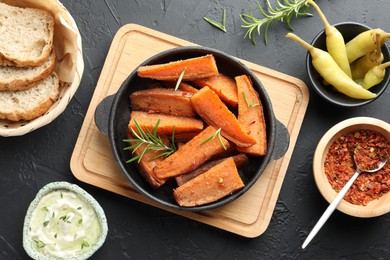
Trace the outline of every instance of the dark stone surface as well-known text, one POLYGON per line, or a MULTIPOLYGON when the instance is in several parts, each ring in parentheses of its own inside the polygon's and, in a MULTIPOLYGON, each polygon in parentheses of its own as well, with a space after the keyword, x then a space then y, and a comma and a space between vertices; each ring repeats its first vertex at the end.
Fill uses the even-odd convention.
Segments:
MULTIPOLYGON (((105 210, 108 219, 109 233, 105 244, 91 259, 390 259, 390 214, 370 219, 360 219, 351 217, 336 211, 305 251, 300 248, 309 231, 328 205, 316 188, 312 175, 312 159, 314 150, 321 136, 333 125, 345 119, 356 116, 371 116, 390 122, 390 88, 377 100, 361 108, 345 109, 333 106, 320 99, 310 88, 310 102, 302 127, 269 227, 262 236, 252 239, 244 238, 143 204, 80 182, 74 178, 70 170, 70 157, 113 37, 119 28, 128 23, 136 23, 205 46, 215 48, 240 58, 274 69, 301 79, 308 84, 308 78, 305 71, 306 50, 284 37, 289 30, 284 24, 276 23, 269 29, 268 46, 264 45, 260 36, 255 47, 248 39, 242 39, 246 31, 241 28, 240 13, 249 11, 250 7, 256 8, 255 1, 239 0, 187 1, 123 0, 64 0, 63 4, 70 11, 77 23, 83 39, 85 70, 80 87, 65 112, 49 125, 21 137, 0 138, 0 259, 29 259, 22 248, 22 234, 23 220, 28 206, 39 189, 47 183, 55 181, 68 181, 79 185, 93 195, 105 210), (222 16, 222 7, 227 9, 227 34, 211 26, 203 20, 204 15, 218 21, 222 16)), ((388 20, 390 1, 386 0, 367 1, 363 0, 318 0, 319 4, 331 23, 346 21, 355 21, 390 31, 388 20)), ((324 27, 314 11, 314 17, 293 19, 292 23, 296 34, 309 41, 324 27)), ((265 1, 260 1, 261 6, 265 6, 265 1)))

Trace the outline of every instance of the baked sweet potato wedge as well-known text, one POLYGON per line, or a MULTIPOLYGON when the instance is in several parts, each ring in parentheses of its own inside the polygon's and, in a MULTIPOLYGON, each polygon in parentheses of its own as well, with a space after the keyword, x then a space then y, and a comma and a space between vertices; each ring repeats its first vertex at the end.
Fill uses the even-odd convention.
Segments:
POLYGON ((194 117, 197 115, 192 105, 190 100, 192 93, 180 91, 181 90, 174 91, 173 89, 159 88, 155 88, 153 89, 149 89, 137 91, 130 95, 131 105, 133 110, 139 110, 151 113, 160 113, 170 115, 188 117, 194 117))
POLYGON ((196 131, 198 132, 193 132, 179 133, 175 133, 175 135, 174 137, 177 142, 180 142, 185 143, 189 141, 194 138, 194 137, 200 133, 200 131, 196 131))
POLYGON ((223 136, 234 143, 238 146, 243 147, 248 147, 256 143, 255 139, 249 135, 247 133, 241 126, 235 116, 221 100, 217 94, 208 87, 204 87, 201 89, 191 97, 191 101, 194 108, 198 115, 206 121, 210 125, 216 128, 216 129, 221 128, 222 137, 223 136))
POLYGON ((237 87, 235 81, 231 78, 225 75, 221 74, 218 75, 200 79, 193 81, 193 83, 197 86, 201 88, 207 86, 217 94, 221 99, 221 100, 232 107, 236 107, 238 103, 237 87))
POLYGON ((210 54, 204 56, 175 61, 163 64, 149 65, 145 66, 141 66, 137 69, 137 73, 139 77, 170 81, 177 81, 185 68, 185 72, 182 80, 189 81, 201 78, 213 76, 219 74, 218 70, 214 56, 210 54))
MULTIPOLYGON (((177 181, 178 186, 180 186, 194 178, 207 171, 216 165, 220 163, 225 160, 226 160, 226 158, 222 158, 222 159, 215 160, 207 162, 201 166, 194 170, 185 174, 180 175, 175 177, 176 183, 177 181)), ((241 153, 230 157, 234 160, 237 168, 239 168, 243 166, 247 163, 248 163, 248 157, 244 153, 241 153)))
POLYGON ((158 128, 156 132, 157 135, 171 135, 174 129, 174 134, 201 132, 204 127, 204 123, 201 119, 186 117, 182 117, 160 114, 149 113, 140 111, 132 111, 130 117, 130 121, 128 125, 129 130, 133 129, 136 131, 136 127, 135 120, 141 128, 145 131, 147 130, 152 132, 158 121, 159 123, 158 128))
MULTIPOLYGON (((154 174, 153 170, 156 165, 160 162, 164 160, 164 158, 163 157, 159 157, 155 158, 158 154, 159 153, 153 150, 150 150, 150 151, 144 154, 136 165, 141 174, 144 178, 150 185, 152 188, 156 189, 158 188, 165 183, 165 180, 158 179, 156 175, 154 174)), ((141 155, 146 147, 146 144, 144 144, 134 151, 133 156, 141 155)))
POLYGON ((238 120, 240 124, 248 134, 256 140, 255 144, 249 147, 238 147, 237 149, 241 152, 257 156, 261 156, 266 154, 267 148, 267 144, 266 125, 264 116, 263 109, 260 99, 257 92, 253 89, 252 83, 250 79, 247 75, 244 75, 235 77, 236 82, 238 90, 238 120))
MULTIPOLYGON (((211 136, 215 134, 216 130, 213 126, 209 126, 184 145, 177 151, 167 158, 161 162, 157 164, 154 170, 155 175, 160 179, 165 179, 186 173, 198 167, 208 160, 213 156, 223 151, 224 149, 220 142, 218 138, 214 138, 209 140, 205 142, 211 136)), ((228 141, 225 138, 221 137, 221 141, 225 147, 229 147, 230 145, 228 141)))
POLYGON ((174 198, 179 205, 183 207, 192 207, 207 204, 218 200, 244 187, 245 186, 239 175, 235 164, 233 158, 229 158, 211 168, 207 171, 175 189, 174 190, 174 198))

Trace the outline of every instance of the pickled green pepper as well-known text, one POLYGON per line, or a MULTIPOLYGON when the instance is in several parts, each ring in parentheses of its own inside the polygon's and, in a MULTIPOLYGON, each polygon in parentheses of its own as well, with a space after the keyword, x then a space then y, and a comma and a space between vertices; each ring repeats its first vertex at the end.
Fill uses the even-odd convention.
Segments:
POLYGON ((360 99, 371 99, 376 97, 376 94, 369 91, 365 89, 361 86, 355 82, 345 73, 341 69, 333 59, 329 53, 313 46, 309 44, 300 38, 296 35, 292 33, 288 33, 286 37, 291 39, 302 45, 304 47, 309 51, 312 59, 312 63, 317 72, 330 84, 338 91, 350 97, 360 99))
MULTIPOLYGON (((368 53, 351 63, 350 68, 351 66, 352 77, 355 81, 358 80, 363 79, 365 75, 369 70, 375 66, 379 65, 383 62, 384 58, 384 57, 381 51, 381 42, 377 39, 375 40, 376 46, 376 47, 374 51, 368 53)), ((374 38, 375 37, 378 38, 379 34, 375 34, 374 38)))
POLYGON ((378 44, 381 46, 386 42, 387 38, 390 38, 390 33, 384 32, 381 28, 374 29, 368 30, 359 34, 350 41, 346 43, 346 47, 349 64, 361 57, 373 51, 377 48, 378 44))
POLYGON ((362 83, 362 86, 366 89, 368 89, 380 83, 384 78, 386 72, 386 68, 389 67, 390 67, 390 61, 387 62, 376 66, 375 66, 368 71, 364 77, 364 79, 362 83))

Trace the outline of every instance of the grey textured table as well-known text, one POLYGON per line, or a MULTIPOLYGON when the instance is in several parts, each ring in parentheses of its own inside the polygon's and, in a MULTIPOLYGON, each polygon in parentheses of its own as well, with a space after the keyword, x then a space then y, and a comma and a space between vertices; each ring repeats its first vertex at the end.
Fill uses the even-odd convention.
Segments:
MULTIPOLYGON (((42 186, 54 181, 66 181, 78 184, 92 194, 106 211, 109 227, 109 234, 103 247, 94 255, 94 259, 390 259, 390 215, 369 219, 354 218, 336 211, 305 252, 299 248, 309 231, 328 205, 316 188, 311 171, 313 152, 320 138, 331 126, 345 119, 356 116, 371 116, 390 122, 390 88, 376 101, 361 108, 345 109, 333 106, 320 99, 311 89, 305 71, 306 50, 284 37, 289 30, 284 24, 276 23, 270 27, 267 47, 258 37, 256 47, 247 39, 242 39, 246 31, 241 28, 240 13, 249 11, 250 7, 256 8, 256 1, 232 0, 220 1, 160 0, 86 0, 82 1, 62 0, 65 6, 74 17, 82 35, 85 67, 80 87, 65 112, 49 125, 21 137, 0 138, 0 259, 29 259, 22 247, 22 233, 23 221, 28 205, 42 186), (268 229, 261 236, 251 239, 238 236, 152 207, 80 182, 72 175, 69 164, 71 155, 112 39, 119 28, 128 23, 135 23, 205 46, 221 50, 229 54, 302 79, 310 88, 310 101, 297 143, 268 229), (204 15, 219 21, 223 7, 227 10, 227 33, 218 30, 203 20, 204 15)), ((331 23, 346 21, 355 21, 390 31, 389 19, 390 1, 386 0, 317 0, 319 4, 331 23)), ((294 19, 292 23, 296 33, 306 40, 311 39, 324 27, 314 11, 314 17, 294 19)), ((253 12, 259 17, 258 10, 253 12)))

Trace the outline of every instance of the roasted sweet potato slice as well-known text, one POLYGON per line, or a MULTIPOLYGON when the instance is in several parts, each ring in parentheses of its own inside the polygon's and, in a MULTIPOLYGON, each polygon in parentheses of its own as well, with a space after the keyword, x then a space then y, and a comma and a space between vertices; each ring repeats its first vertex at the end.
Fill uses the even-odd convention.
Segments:
POLYGON ((248 134, 256 140, 256 144, 249 147, 238 147, 238 151, 257 156, 261 156, 266 154, 267 148, 266 124, 265 122, 262 104, 259 97, 257 92, 254 89, 251 82, 249 77, 245 75, 235 77, 236 82, 238 90, 238 120, 240 124, 248 134))
POLYGON ((235 81, 231 78, 225 75, 221 74, 214 76, 200 79, 193 81, 195 85, 202 88, 203 87, 207 86, 217 94, 221 99, 221 100, 232 107, 236 107, 238 102, 237 87, 235 81))
POLYGON ((231 156, 236 155, 239 153, 237 149, 237 147, 234 143, 230 142, 230 146, 225 150, 220 153, 217 154, 210 159, 211 160, 215 160, 224 159, 231 156))
POLYGON ((180 76, 185 68, 185 72, 182 80, 191 81, 200 78, 208 77, 219 74, 218 70, 214 56, 210 54, 204 56, 176 61, 171 62, 163 64, 150 65, 144 66, 140 66, 137 71, 139 77, 156 79, 159 80, 174 81, 178 80, 180 76))
MULTIPOLYGON (((207 162, 198 168, 190 172, 175 177, 176 183, 177 181, 178 186, 180 186, 194 178, 207 171, 216 165, 220 163, 225 160, 227 159, 225 158, 221 158, 223 159, 215 160, 207 162)), ((234 160, 237 168, 239 168, 246 164, 248 161, 248 157, 243 153, 241 153, 230 157, 234 160)))
POLYGON ((132 127, 132 129, 136 130, 135 120, 144 131, 149 130, 151 133, 159 120, 159 125, 157 131, 157 135, 171 135, 174 127, 175 134, 201 132, 204 127, 204 123, 202 120, 194 118, 173 116, 169 115, 160 114, 156 114, 139 111, 132 111, 131 114, 130 121, 128 125, 129 131, 132 127))
MULTIPOLYGON (((195 93, 199 90, 198 89, 189 84, 185 82, 180 82, 178 90, 180 90, 184 92, 195 93)), ((164 85, 168 88, 175 88, 177 82, 175 81, 163 81, 164 85)))
POLYGON ((248 147, 256 143, 255 139, 247 134, 241 126, 235 116, 221 100, 215 92, 208 87, 204 87, 201 89, 191 97, 191 101, 194 108, 198 115, 204 119, 207 123, 216 128, 221 128, 221 132, 223 136, 234 143, 238 146, 243 147, 248 147))
POLYGON ((180 91, 181 90, 174 91, 173 89, 159 88, 155 88, 153 89, 149 89, 137 91, 131 94, 130 97, 132 108, 134 110, 138 110, 145 111, 151 113, 161 113, 169 115, 189 117, 194 117, 197 115, 192 105, 190 100, 192 93, 180 91))
POLYGON ((177 142, 181 142, 185 143, 189 141, 201 132, 199 131, 195 132, 191 132, 181 133, 176 133, 174 137, 177 142))
MULTIPOLYGON (((218 138, 211 139, 206 142, 205 141, 217 131, 213 126, 209 126, 196 136, 184 145, 177 151, 167 158, 161 162, 154 168, 154 172, 156 176, 160 179, 164 179, 186 173, 198 167, 208 160, 213 156, 218 153, 222 152, 224 149, 220 142, 218 138)), ((221 140, 225 147, 229 147, 230 145, 226 139, 222 137, 221 140)))
MULTIPOLYGON (((154 174, 153 170, 156 165, 160 162, 164 160, 164 158, 162 157, 158 157, 151 160, 152 158, 157 156, 158 152, 151 150, 150 151, 144 154, 141 159, 137 164, 137 167, 139 171, 144 178, 150 185, 150 186, 154 188, 158 188, 165 183, 165 180, 158 179, 156 175, 154 174)), ((138 149, 134 151, 133 156, 136 156, 141 154, 144 150, 146 146, 147 145, 141 145, 138 149)))
POLYGON ((209 170, 175 189, 174 190, 174 197, 178 204, 183 207, 192 207, 207 204, 218 200, 244 187, 245 186, 239 175, 235 164, 233 158, 228 158, 222 162, 209 169, 209 170))

